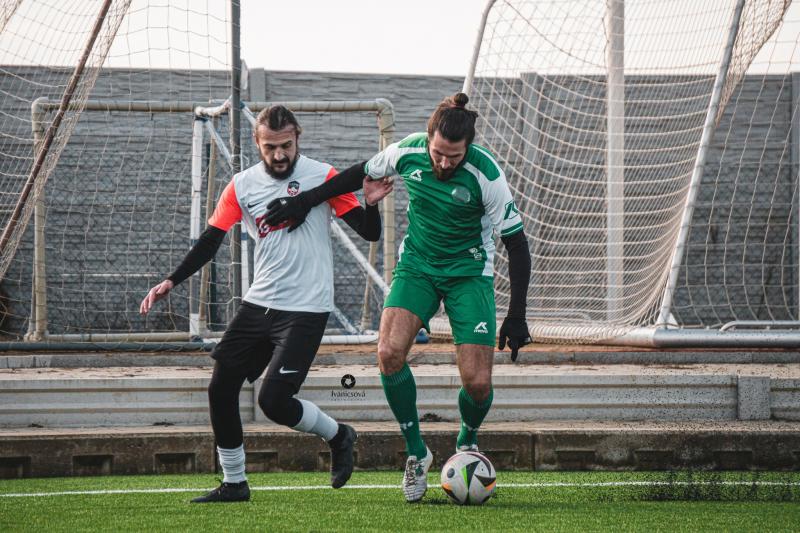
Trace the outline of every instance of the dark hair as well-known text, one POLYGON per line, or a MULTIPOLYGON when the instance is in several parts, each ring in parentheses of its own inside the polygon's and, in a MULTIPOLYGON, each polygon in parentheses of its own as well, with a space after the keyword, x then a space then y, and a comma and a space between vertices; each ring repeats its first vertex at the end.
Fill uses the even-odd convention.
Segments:
POLYGON ((278 131, 290 125, 294 127, 298 136, 302 133, 302 129, 299 124, 294 115, 289 109, 281 105, 273 105, 260 111, 256 118, 256 128, 262 125, 273 131, 278 131))
POLYGON ((428 137, 432 138, 437 130, 443 138, 454 143, 465 139, 468 146, 473 141, 475 134, 475 122, 478 116, 478 112, 465 108, 470 98, 465 94, 461 92, 444 99, 437 107, 428 122, 427 129, 428 137))

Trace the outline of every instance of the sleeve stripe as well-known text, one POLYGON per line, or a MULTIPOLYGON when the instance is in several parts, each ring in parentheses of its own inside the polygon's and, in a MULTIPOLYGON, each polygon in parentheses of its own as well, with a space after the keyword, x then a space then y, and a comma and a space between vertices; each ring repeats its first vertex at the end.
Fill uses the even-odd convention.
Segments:
POLYGON ((513 226, 502 231, 501 232, 501 236, 505 237, 518 232, 518 231, 522 230, 523 226, 522 222, 519 222, 513 226))

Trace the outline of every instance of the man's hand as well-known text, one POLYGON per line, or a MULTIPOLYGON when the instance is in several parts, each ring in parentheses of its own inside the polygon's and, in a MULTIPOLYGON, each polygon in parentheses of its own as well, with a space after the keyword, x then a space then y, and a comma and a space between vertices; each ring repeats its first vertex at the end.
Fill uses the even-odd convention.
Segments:
POLYGON ((525 318, 518 318, 506 317, 499 331, 499 335, 498 348, 502 351, 505 347, 507 341, 511 352, 511 359, 514 363, 517 358, 519 349, 532 341, 525 318))
POLYGON ((267 205, 267 211, 264 221, 271 226, 276 226, 288 220, 293 221, 288 231, 291 232, 302 224, 312 207, 306 200, 304 193, 301 193, 294 197, 286 197, 275 199, 267 205))
POLYGON ((140 314, 145 315, 150 311, 154 303, 165 298, 174 286, 173 282, 170 280, 165 280, 151 288, 147 295, 140 304, 140 314))
POLYGON ((363 181, 364 200, 367 205, 374 206, 390 193, 393 189, 394 180, 390 177, 386 177, 378 180, 373 179, 368 176, 363 181))

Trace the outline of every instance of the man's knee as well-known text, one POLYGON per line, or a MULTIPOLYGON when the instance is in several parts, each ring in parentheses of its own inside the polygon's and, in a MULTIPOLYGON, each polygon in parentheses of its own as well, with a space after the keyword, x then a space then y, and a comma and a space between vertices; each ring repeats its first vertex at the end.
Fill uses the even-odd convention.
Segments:
POLYGON ((209 401, 212 405, 219 403, 237 399, 242 386, 245 380, 245 376, 239 372, 235 371, 220 364, 216 363, 207 389, 209 401))
POLYGON ((487 400, 490 394, 491 388, 491 380, 489 376, 476 375, 464 380, 463 384, 464 388, 475 403, 481 403, 487 400))
POLYGON ((260 392, 258 399, 258 404, 266 416, 275 423, 291 427, 296 426, 302 416, 302 408, 298 400, 294 397, 295 391, 287 384, 279 382, 265 382, 260 392))
POLYGON ((402 348, 394 347, 388 342, 379 342, 378 347, 378 357, 379 369, 383 375, 391 375, 400 371, 403 367, 406 361, 406 353, 402 348))

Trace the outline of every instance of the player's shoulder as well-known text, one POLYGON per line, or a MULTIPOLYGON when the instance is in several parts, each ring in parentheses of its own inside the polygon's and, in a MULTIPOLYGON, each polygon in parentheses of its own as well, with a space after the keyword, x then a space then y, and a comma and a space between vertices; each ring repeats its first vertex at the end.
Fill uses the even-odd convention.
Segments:
POLYGON ((298 178, 317 177, 326 177, 332 168, 333 168, 331 164, 316 160, 301 154, 298 159, 292 176, 298 178))
POLYGON ((479 172, 481 176, 490 181, 494 181, 504 174, 497 160, 489 150, 481 145, 473 143, 469 145, 465 158, 466 168, 471 171, 470 166, 479 172))
POLYGON ((263 163, 259 162, 241 171, 233 176, 232 182, 237 191, 254 180, 259 180, 264 172, 263 163))
POLYGON ((399 148, 427 148, 427 133, 423 132, 417 132, 409 135, 399 142, 398 145, 399 148))

